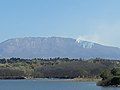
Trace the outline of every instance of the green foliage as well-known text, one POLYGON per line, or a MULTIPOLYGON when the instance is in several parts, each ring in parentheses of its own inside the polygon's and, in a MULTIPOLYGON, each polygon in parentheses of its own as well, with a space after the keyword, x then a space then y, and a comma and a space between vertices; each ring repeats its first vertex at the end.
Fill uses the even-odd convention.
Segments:
MULTIPOLYGON (((83 59, 76 59, 62 58, 58 57, 60 58, 41 59, 43 58, 27 59, 14 58, 6 59, 0 59, 0 73, 1 77, 8 76, 22 76, 30 78, 78 78, 76 77, 85 78, 91 78, 98 77, 99 79, 99 74, 103 79, 106 79, 110 75, 108 71, 106 70, 110 70, 114 67, 116 67, 120 66, 120 64, 117 63, 120 62, 120 61, 116 60, 112 60, 102 59, 99 58, 87 60, 83 59), (1 70, 4 68, 6 70, 1 70), (102 72, 101 75, 100 74, 100 72, 102 72), (107 71, 104 71, 105 70, 107 71)), ((117 73, 118 75, 118 72, 117 73)))
POLYGON ((105 86, 116 86, 120 85, 120 68, 113 68, 113 69, 108 71, 106 70, 102 72, 100 76, 102 79, 103 80, 99 82, 98 85, 105 86))
POLYGON ((111 70, 111 74, 114 76, 119 76, 120 74, 120 68, 114 68, 111 70))
POLYGON ((115 76, 117 77, 113 77, 111 80, 111 85, 117 85, 115 86, 120 85, 120 76, 115 76))
POLYGON ((103 73, 100 74, 100 77, 104 80, 109 78, 110 76, 110 71, 109 70, 105 70, 101 72, 103 73))

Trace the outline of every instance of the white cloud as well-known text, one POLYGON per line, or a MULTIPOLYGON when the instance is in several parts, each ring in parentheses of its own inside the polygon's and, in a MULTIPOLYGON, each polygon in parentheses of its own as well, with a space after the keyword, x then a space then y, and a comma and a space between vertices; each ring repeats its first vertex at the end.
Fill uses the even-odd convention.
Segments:
POLYGON ((82 35, 78 37, 77 40, 89 41, 89 42, 102 43, 99 41, 101 41, 99 37, 96 35, 82 35))
POLYGON ((120 47, 120 22, 111 22, 103 21, 99 22, 99 19, 97 23, 97 21, 90 24, 91 28, 90 26, 89 31, 86 32, 87 34, 80 35, 78 38, 78 39, 87 41, 94 42, 105 45, 110 46, 120 47))
POLYGON ((99 38, 99 42, 104 44, 107 45, 113 46, 120 47, 120 39, 119 41, 120 37, 120 25, 119 27, 120 23, 119 22, 117 23, 103 23, 96 26, 96 30, 94 31, 96 36, 100 37, 99 38))
POLYGON ((91 29, 87 32, 88 34, 81 35, 77 38, 79 39, 87 41, 94 42, 105 45, 111 46, 120 47, 120 22, 111 22, 113 23, 105 22, 100 22, 102 23, 98 22, 94 23, 96 22, 92 23, 90 28, 88 29, 91 29))

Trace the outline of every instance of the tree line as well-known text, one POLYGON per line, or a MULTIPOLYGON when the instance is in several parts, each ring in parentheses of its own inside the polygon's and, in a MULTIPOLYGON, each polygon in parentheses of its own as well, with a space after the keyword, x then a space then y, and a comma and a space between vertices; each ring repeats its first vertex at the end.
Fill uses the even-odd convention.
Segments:
POLYGON ((0 78, 7 78, 18 77, 35 78, 100 78, 100 74, 105 70, 111 71, 114 67, 120 67, 120 61, 118 60, 113 60, 97 58, 93 59, 85 60, 87 59, 75 59, 63 58, 57 57, 59 58, 52 58, 46 59, 41 58, 27 59, 15 58, 5 59, 0 59, 0 78))

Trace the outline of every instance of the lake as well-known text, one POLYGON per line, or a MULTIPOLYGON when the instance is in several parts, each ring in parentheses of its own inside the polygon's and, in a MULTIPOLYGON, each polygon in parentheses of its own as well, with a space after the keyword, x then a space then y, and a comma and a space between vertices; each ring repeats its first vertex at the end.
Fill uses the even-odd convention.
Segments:
POLYGON ((52 80, 48 80, 44 79, 46 80, 0 80, 0 90, 120 90, 120 88, 114 87, 104 87, 96 86, 96 83, 94 82, 80 82, 70 81, 54 80, 50 81, 52 80))

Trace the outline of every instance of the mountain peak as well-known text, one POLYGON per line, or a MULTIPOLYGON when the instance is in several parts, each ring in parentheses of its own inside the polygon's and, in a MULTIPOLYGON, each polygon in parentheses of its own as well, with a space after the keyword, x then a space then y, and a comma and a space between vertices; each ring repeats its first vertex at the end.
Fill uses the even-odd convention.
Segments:
POLYGON ((95 43, 87 41, 82 40, 80 39, 76 39, 76 41, 81 47, 86 48, 93 48, 95 44, 95 43))
POLYGON ((95 43, 82 40, 78 39, 76 40, 71 38, 55 37, 27 37, 23 38, 18 38, 10 39, 1 43, 0 44, 0 58, 21 57, 19 58, 42 58, 59 57, 77 58, 94 58, 98 57, 105 58, 119 58, 120 60, 120 49, 114 47, 110 47, 102 45, 95 43))

